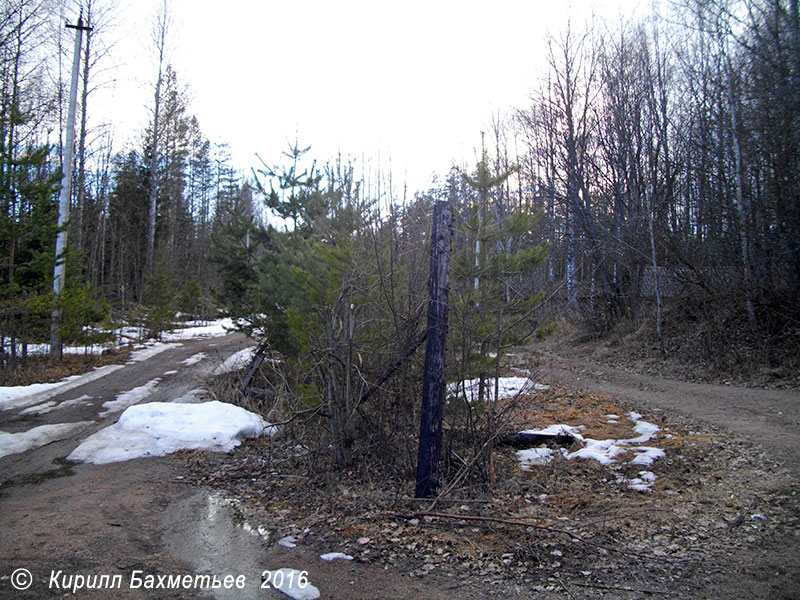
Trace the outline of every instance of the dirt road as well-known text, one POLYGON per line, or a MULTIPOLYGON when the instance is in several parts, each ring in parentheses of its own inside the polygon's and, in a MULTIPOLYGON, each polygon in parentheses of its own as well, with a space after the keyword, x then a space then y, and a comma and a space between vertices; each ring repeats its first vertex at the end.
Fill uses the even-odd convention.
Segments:
MULTIPOLYGON (((216 338, 192 340, 171 344, 164 350, 143 360, 132 361, 102 377, 59 393, 51 394, 46 400, 51 411, 38 414, 22 408, 0 411, 0 430, 11 433, 29 430, 40 425, 60 423, 87 423, 66 438, 38 448, 0 458, 0 576, 0 597, 17 598, 61 597, 65 591, 48 587, 48 578, 53 570, 66 573, 129 574, 132 569, 163 573, 191 573, 184 564, 165 551, 162 536, 162 521, 170 505, 192 494, 195 490, 181 482, 182 460, 170 457, 140 460, 96 466, 66 462, 65 457, 88 435, 117 421, 120 411, 108 413, 101 406, 126 392, 158 379, 141 401, 170 401, 198 387, 203 377, 226 357, 251 343, 239 333, 216 338), (29 569, 34 579, 29 590, 15 590, 8 577, 18 568, 29 569)), ((79 597, 108 597, 108 592, 84 592, 79 597)))
MULTIPOLYGON (((64 460, 83 438, 115 422, 121 411, 103 415, 102 405, 123 393, 158 379, 141 401, 170 401, 200 386, 204 376, 225 358, 252 342, 240 335, 185 341, 145 360, 131 362, 105 376, 45 398, 52 410, 39 414, 24 411, 29 407, 0 411, 0 432, 22 432, 44 424, 86 422, 64 439, 34 449, 0 458, 0 598, 29 599, 74 597, 84 599, 129 598, 287 598, 279 590, 262 588, 262 571, 290 566, 304 571, 323 590, 322 598, 350 599, 374 598, 377 589, 385 599, 445 599, 466 583, 423 581, 369 564, 340 561, 325 563, 308 548, 287 549, 248 530, 235 511, 214 491, 192 485, 184 475, 190 455, 174 455, 101 465, 79 464, 64 460), (177 576, 195 577, 199 573, 216 575, 222 583, 226 575, 246 575, 246 588, 209 590, 193 586, 174 589, 145 589, 144 577, 177 576), (121 584, 107 590, 117 575, 121 584), (107 589, 87 589, 101 583, 107 589)), ((487 591, 480 586, 460 593, 467 600, 493 597, 499 586, 487 591)), ((513 584, 504 587, 503 598, 527 598, 526 591, 513 584)))
POLYGON ((800 391, 763 389, 689 382, 634 373, 625 370, 609 368, 582 358, 565 358, 541 351, 535 353, 541 363, 536 376, 544 383, 558 384, 613 396, 629 403, 640 410, 658 409, 701 421, 716 428, 738 434, 755 444, 766 449, 775 461, 789 469, 800 479, 800 391))
POLYGON ((123 407, 109 411, 102 408, 103 403, 115 401, 119 395, 157 380, 147 390, 146 401, 171 401, 200 386, 204 376, 208 374, 230 354, 248 345, 246 338, 238 333, 222 337, 190 340, 164 345, 162 352, 154 353, 143 360, 133 360, 104 376, 74 387, 70 384, 64 392, 59 387, 38 400, 36 405, 0 411, 0 430, 11 433, 26 431, 41 425, 64 423, 91 422, 64 441, 52 443, 32 451, 0 457, 0 483, 5 484, 31 477, 40 477, 48 471, 56 475, 61 468, 56 461, 65 458, 77 444, 77 440, 84 439, 96 431, 116 422, 123 407), (36 406, 43 406, 46 410, 45 400, 50 410, 37 412, 31 410, 36 406))
MULTIPOLYGON (((437 577, 412 578, 397 570, 361 562, 320 562, 318 552, 300 546, 290 552, 272 540, 253 535, 226 502, 212 491, 189 484, 185 474, 187 454, 100 465, 72 464, 63 459, 88 435, 116 421, 120 412, 101 416, 103 402, 112 401, 120 394, 158 379, 145 401, 169 401, 197 387, 213 366, 248 343, 243 336, 232 335, 220 338, 186 341, 147 359, 129 364, 103 377, 47 398, 55 404, 52 411, 38 414, 20 409, 0 411, 0 431, 25 431, 42 424, 88 422, 66 439, 0 459, 0 598, 109 598, 108 590, 80 589, 76 595, 64 589, 69 577, 97 575, 120 576, 123 585, 113 591, 113 597, 150 598, 286 598, 276 590, 262 591, 260 577, 262 570, 289 567, 308 570, 310 580, 321 588, 322 598, 347 599, 382 597, 387 599, 450 598, 454 593, 466 600, 489 598, 530 598, 530 592, 509 581, 491 585, 437 577), (218 576, 248 574, 246 590, 217 590, 212 594, 193 589, 129 589, 133 572, 154 576, 194 576, 198 573, 212 573, 218 576), (24 567, 34 579, 27 590, 15 590, 10 574, 24 567)), ((800 399, 796 393, 695 384, 631 374, 572 359, 566 360, 551 355, 544 357, 539 380, 614 395, 641 409, 680 413, 742 435, 770 451, 772 458, 799 473, 800 467, 798 424, 800 420, 800 399)), ((563 593, 536 592, 537 600, 563 597, 563 593)))

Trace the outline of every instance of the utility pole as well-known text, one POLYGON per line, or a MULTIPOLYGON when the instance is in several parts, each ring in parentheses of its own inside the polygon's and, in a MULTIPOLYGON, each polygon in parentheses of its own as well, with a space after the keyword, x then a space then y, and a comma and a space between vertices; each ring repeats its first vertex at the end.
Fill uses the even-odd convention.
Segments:
MULTIPOLYGON (((58 213, 58 229, 55 252, 55 263, 53 281, 53 286, 56 304, 61 298, 64 286, 65 270, 65 258, 64 253, 66 248, 67 234, 66 226, 69 214, 69 205, 71 193, 71 185, 74 157, 74 127, 82 37, 83 32, 92 29, 88 25, 84 26, 81 12, 76 26, 66 23, 66 27, 76 30, 75 44, 72 70, 63 162, 61 187, 60 191, 58 213)), ((50 343, 50 355, 53 359, 60 353, 61 345, 59 330, 61 319, 61 310, 57 304, 52 313, 50 343)))

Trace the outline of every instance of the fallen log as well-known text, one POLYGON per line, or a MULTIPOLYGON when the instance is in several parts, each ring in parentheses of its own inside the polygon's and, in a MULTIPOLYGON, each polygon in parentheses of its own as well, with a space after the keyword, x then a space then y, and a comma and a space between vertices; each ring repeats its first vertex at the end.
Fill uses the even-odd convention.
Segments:
POLYGON ((572 445, 576 440, 573 436, 561 433, 557 434, 529 433, 525 432, 518 432, 501 437, 497 442, 498 446, 511 446, 518 449, 525 449, 544 445, 551 446, 568 447, 572 445))
POLYGON ((249 369, 242 381, 239 387, 240 391, 250 396, 248 392, 250 382, 258 369, 265 359, 267 351, 269 347, 268 343, 262 342, 258 347, 254 355, 249 369))

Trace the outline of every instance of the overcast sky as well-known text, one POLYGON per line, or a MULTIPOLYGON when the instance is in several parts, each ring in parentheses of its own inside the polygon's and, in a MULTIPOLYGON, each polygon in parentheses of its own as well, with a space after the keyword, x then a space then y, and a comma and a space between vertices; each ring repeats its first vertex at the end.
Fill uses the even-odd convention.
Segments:
MULTIPOLYGON (((630 15, 637 6, 650 4, 645 0, 575 0, 571 3, 536 0, 495 0, 483 2, 430 0, 397 2, 341 0, 226 1, 170 0, 175 23, 170 37, 171 61, 191 94, 190 112, 197 115, 202 129, 213 142, 229 142, 236 167, 247 173, 257 164, 256 152, 270 163, 278 162, 289 140, 312 146, 312 154, 322 160, 339 152, 361 162, 364 157, 385 171, 391 166, 395 182, 407 181, 411 191, 428 187, 433 173, 445 173, 453 163, 473 162, 482 130, 488 130, 492 115, 523 106, 546 66, 546 33, 563 31, 569 14, 578 25, 587 21, 593 12, 613 22, 630 15)), ((121 39, 114 51, 118 71, 111 104, 101 103, 115 124, 117 144, 132 140, 147 122, 156 71, 151 35, 158 0, 123 0, 114 36, 121 39)))

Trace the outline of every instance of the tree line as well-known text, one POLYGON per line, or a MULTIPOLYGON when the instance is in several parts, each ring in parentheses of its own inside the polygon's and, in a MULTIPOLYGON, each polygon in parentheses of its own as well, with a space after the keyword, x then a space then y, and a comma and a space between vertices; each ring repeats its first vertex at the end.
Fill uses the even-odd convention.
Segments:
POLYGON ((190 111, 187 88, 166 58, 165 48, 170 20, 166 2, 157 17, 152 41, 159 60, 148 126, 123 152, 115 149, 113 124, 95 119, 92 103, 107 68, 103 62, 110 50, 104 40, 116 7, 114 3, 89 0, 81 4, 81 17, 93 27, 84 34, 81 58, 72 191, 67 229, 66 288, 60 299, 52 293, 58 191, 65 152, 61 133, 66 119, 67 73, 72 40, 52 28, 61 21, 61 4, 48 0, 9 0, 0 9, 0 191, 1 200, 0 253, 3 274, 0 280, 0 338, 9 360, 26 355, 30 343, 42 343, 54 307, 63 308, 62 334, 66 343, 89 344, 106 339, 106 334, 86 326, 126 315, 154 333, 168 324, 177 310, 202 319, 215 315, 212 291, 217 269, 207 260, 214 235, 232 209, 261 214, 246 183, 232 165, 227 145, 211 143, 190 111))
POLYGON ((272 422, 290 421, 286 436, 298 435, 298 459, 314 471, 371 464, 405 478, 416 467, 422 341, 424 337, 432 208, 443 201, 453 209, 446 381, 477 381, 475 399, 447 388, 440 481, 493 481, 492 451, 514 406, 491 402, 509 348, 548 331, 556 313, 578 321, 594 335, 603 335, 622 323, 646 323, 661 355, 671 352, 676 324, 691 324, 703 359, 725 355, 731 337, 742 331, 757 362, 780 361, 784 350, 796 351, 800 284, 800 20, 797 0, 682 0, 666 13, 616 25, 571 23, 548 40, 547 66, 539 74, 528 104, 490 122, 473 164, 456 166, 410 197, 396 189, 388 172, 366 176, 347 157, 316 157, 296 140, 276 161, 262 161, 245 181, 233 167, 226 146, 210 143, 191 111, 183 81, 168 61, 169 15, 164 4, 152 34, 156 63, 148 124, 126 151, 114 150, 111 125, 92 122, 92 92, 103 32, 100 0, 83 4, 93 29, 84 48, 65 291, 60 299, 52 293, 58 187, 65 153, 61 139, 65 91, 53 60, 51 23, 58 4, 49 0, 8 0, 0 9, 0 264, 0 328, 4 369, 26 353, 28 344, 45 341, 53 306, 61 306, 64 342, 89 344, 103 339, 102 321, 124 316, 154 336, 180 313, 202 318, 224 313, 260 343, 265 362, 252 400, 272 422), (318 445, 310 448, 303 428, 313 430, 318 445))
MULTIPOLYGON (((371 240, 377 274, 356 271, 378 286, 364 288, 384 299, 399 345, 405 343, 419 281, 396 289, 385 284, 397 271, 379 257, 408 260, 421 269, 424 260, 401 244, 425 244, 424 213, 440 195, 457 204, 454 267, 471 281, 469 300, 453 299, 463 323, 484 319, 497 292, 496 319, 514 323, 504 303, 548 295, 548 307, 577 316, 599 335, 626 319, 651 319, 661 352, 670 350, 665 328, 671 297, 683 297, 683 319, 713 320, 723 302, 731 311, 716 333, 734 324, 766 340, 780 338, 797 326, 800 273, 800 34, 797 0, 686 0, 666 4, 664 13, 617 25, 596 22, 581 28, 572 23, 549 39, 546 68, 538 74, 528 105, 490 123, 476 165, 464 165, 412 199, 398 197, 381 181, 366 182, 348 161, 336 158, 300 169, 306 155, 297 144, 275 165, 262 164, 247 182, 234 170, 225 146, 210 143, 191 111, 184 85, 166 53, 171 24, 166 3, 155 21, 152 38, 156 60, 149 123, 127 151, 114 150, 112 124, 92 122, 92 100, 104 52, 104 20, 114 5, 88 0, 82 6, 92 26, 83 54, 65 295, 57 300, 51 293, 57 187, 63 159, 64 80, 57 65, 70 39, 51 35, 60 5, 52 0, 8 0, 0 10, 0 188, 2 211, 0 230, 0 333, 10 353, 25 353, 27 342, 41 341, 54 302, 64 303, 66 340, 92 341, 85 324, 128 312, 154 332, 177 311, 205 317, 224 307, 249 330, 276 338, 285 350, 304 348, 304 335, 292 336, 318 296, 287 284, 299 277, 309 285, 325 279, 332 252, 356 252, 356 240, 371 240), (528 265, 528 270, 499 278, 483 270, 511 268, 503 260, 528 265), (283 233, 265 224, 266 211, 290 224, 283 233), (321 272, 309 275, 308 251, 321 272)), ((351 286, 331 315, 351 305, 356 288, 351 286)), ((482 337, 477 354, 488 355, 498 343, 482 337)), ((472 345, 456 335, 464 360, 472 345)), ((718 338, 712 334, 705 343, 710 353, 718 338)))
MULTIPOLYGON (((551 246, 543 285, 564 281, 564 305, 585 314, 589 326, 602 334, 622 319, 652 314, 660 351, 665 352, 663 305, 668 298, 680 297, 679 319, 696 321, 699 325, 725 315, 711 339, 699 341, 708 354, 718 353, 730 329, 751 332, 754 343, 785 338, 797 330, 800 286, 800 19, 796 0, 688 0, 665 5, 665 13, 612 27, 602 23, 580 29, 571 24, 549 40, 548 68, 532 95, 530 105, 519 110, 514 118, 497 126, 498 164, 505 164, 510 138, 524 149, 515 158, 521 166, 518 189, 506 192, 511 201, 541 208, 545 214, 543 234, 551 246)), ((757 359, 770 363, 768 350, 757 359)))
POLYGON ((312 472, 325 471, 328 459, 340 468, 379 462, 396 477, 414 473, 420 360, 416 352, 423 329, 431 208, 438 201, 448 202, 454 211, 446 379, 452 382, 477 381, 478 397, 470 402, 450 391, 445 405, 442 480, 493 480, 492 449, 513 406, 489 402, 502 370, 504 351, 536 334, 545 335, 554 312, 582 322, 594 336, 605 334, 622 322, 650 324, 659 354, 674 352, 673 333, 679 324, 696 329, 693 343, 703 361, 730 355, 741 370, 796 357, 800 283, 800 153, 798 143, 800 104, 800 35, 797 2, 779 0, 685 1, 672 12, 617 26, 569 27, 549 40, 548 64, 527 105, 508 118, 494 120, 475 164, 460 166, 408 202, 367 189, 346 163, 302 164, 308 150, 295 145, 287 154, 288 166, 265 166, 256 185, 270 207, 294 225, 288 232, 241 220, 223 239, 221 286, 228 309, 245 328, 281 357, 270 364, 258 394, 262 411, 290 419, 305 415, 294 427, 320 427, 319 446, 301 454, 312 472), (752 354, 743 358, 730 342, 742 334, 752 354))

